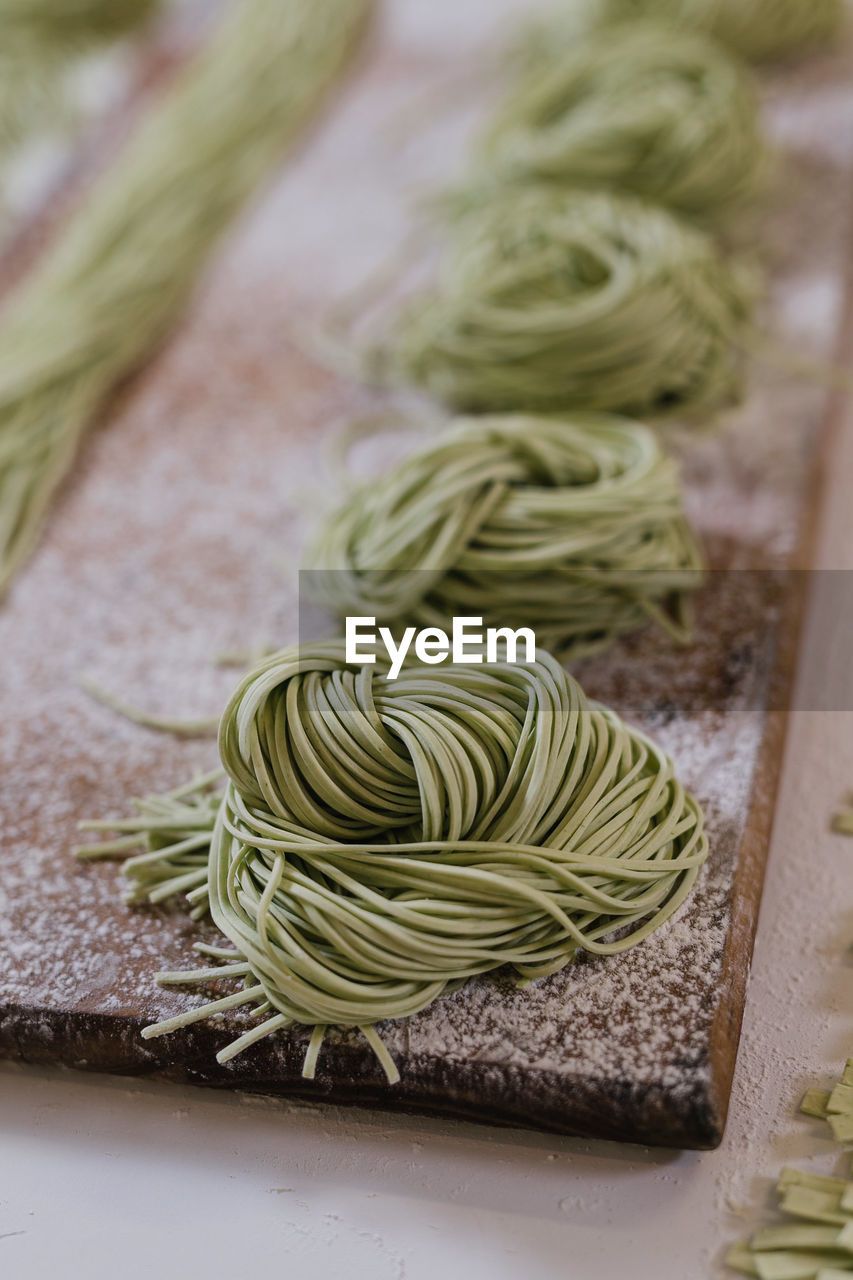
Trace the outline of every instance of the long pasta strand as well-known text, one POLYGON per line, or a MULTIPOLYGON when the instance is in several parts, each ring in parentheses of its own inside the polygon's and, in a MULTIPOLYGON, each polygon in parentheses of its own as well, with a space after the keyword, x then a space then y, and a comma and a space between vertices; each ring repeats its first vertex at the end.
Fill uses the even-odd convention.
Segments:
POLYGON ((223 231, 317 106, 353 48, 372 6, 371 0, 242 0, 229 12, 209 44, 143 124, 123 156, 91 196, 36 275, 25 284, 0 327, 0 593, 36 542, 54 491, 70 466, 83 433, 115 383, 136 368, 168 330, 223 231))

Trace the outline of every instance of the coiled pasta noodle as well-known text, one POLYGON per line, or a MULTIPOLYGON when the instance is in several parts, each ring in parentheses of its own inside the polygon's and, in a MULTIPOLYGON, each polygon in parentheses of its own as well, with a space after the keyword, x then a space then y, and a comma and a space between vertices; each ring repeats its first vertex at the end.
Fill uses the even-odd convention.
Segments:
POLYGON ((313 595, 336 612, 446 627, 451 616, 477 615, 488 625, 533 627, 540 645, 565 657, 597 649, 652 619, 681 641, 687 637, 686 598, 701 582, 702 556, 685 518, 678 469, 650 429, 623 418, 589 413, 555 419, 524 415, 459 419, 414 454, 361 487, 323 522, 308 558, 315 572, 307 580, 313 595))
POLYGON ((498 111, 479 148, 479 161, 487 194, 489 181, 544 181, 576 186, 624 189, 709 221, 737 206, 755 193, 766 168, 767 156, 754 93, 746 72, 715 42, 691 32, 679 32, 657 23, 639 22, 615 26, 571 43, 561 54, 536 63, 520 79, 498 111))
POLYGON ((721 257, 710 238, 664 209, 628 195, 537 187, 507 190, 458 216, 449 232, 450 243, 436 287, 409 304, 395 325, 394 335, 369 361, 380 374, 412 381, 453 407, 477 411, 582 409, 613 410, 635 415, 696 414, 720 408, 735 397, 741 377, 737 346, 749 317, 749 293, 738 270, 721 257))
POLYGON ((805 53, 836 40, 841 30, 845 11, 844 0, 562 0, 545 19, 531 27, 521 41, 517 52, 526 60, 550 57, 573 42, 578 35, 595 27, 638 18, 654 18, 675 27, 710 34, 748 60, 761 61, 805 53))
POLYGON ((243 989, 145 1030, 152 1037, 243 1004, 270 1015, 217 1055, 223 1062, 268 1033, 297 1024, 314 1027, 305 1068, 312 1075, 326 1026, 362 1027, 392 1081, 397 1073, 373 1026, 383 1019, 408 1017, 474 976, 509 964, 523 982, 555 973, 580 951, 609 956, 633 946, 661 925, 685 900, 708 853, 701 809, 676 778, 670 760, 646 736, 626 727, 612 711, 588 701, 577 683, 543 650, 532 663, 405 668, 397 680, 386 680, 382 665, 348 666, 340 641, 281 651, 243 678, 223 714, 218 741, 228 784, 209 831, 211 804, 184 791, 142 807, 141 817, 115 826, 127 834, 105 849, 114 852, 149 834, 153 847, 125 865, 152 897, 188 890, 197 910, 208 898, 213 920, 235 950, 212 949, 225 966, 158 975, 162 983, 239 979, 243 989))

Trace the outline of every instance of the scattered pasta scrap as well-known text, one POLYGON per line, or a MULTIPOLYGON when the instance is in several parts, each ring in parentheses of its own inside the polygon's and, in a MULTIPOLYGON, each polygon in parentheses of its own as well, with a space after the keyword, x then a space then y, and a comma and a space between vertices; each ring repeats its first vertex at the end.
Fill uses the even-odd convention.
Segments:
MULTIPOLYGON (((749 1241, 736 1244, 727 1254, 726 1263, 732 1270, 764 1280, 832 1280, 835 1276, 853 1274, 853 1181, 784 1168, 777 1184, 780 1212, 794 1220, 791 1224, 775 1225, 757 1230, 749 1241)), ((827 1121, 836 1141, 842 1144, 853 1143, 853 1061, 847 1060, 841 1079, 831 1092, 808 1089, 800 1106, 801 1113, 827 1121)))
POLYGON ((726 1256, 726 1265, 734 1271, 763 1280, 832 1280, 837 1275, 849 1276, 853 1271, 853 1181, 813 1174, 785 1167, 777 1184, 779 1210, 793 1222, 758 1229, 749 1240, 735 1244, 726 1256))
POLYGON ((800 1110, 805 1114, 825 1120, 828 1124, 836 1141, 840 1143, 853 1143, 853 1058, 847 1060, 841 1079, 830 1092, 813 1089, 806 1092, 800 1110))
POLYGON ((853 835, 853 794, 848 798, 848 802, 834 815, 832 822, 832 828, 837 834, 853 835))

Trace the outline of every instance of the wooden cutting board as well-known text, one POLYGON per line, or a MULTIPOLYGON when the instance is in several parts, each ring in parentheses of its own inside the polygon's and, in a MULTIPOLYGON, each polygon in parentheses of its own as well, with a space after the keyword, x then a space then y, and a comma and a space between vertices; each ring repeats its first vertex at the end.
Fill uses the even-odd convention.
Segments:
MULTIPOLYGON (((157 989, 152 973, 194 964, 193 942, 212 930, 191 924, 179 909, 126 909, 114 865, 78 865, 71 856, 79 818, 126 813, 130 796, 173 786, 216 761, 211 741, 180 742, 129 724, 83 696, 75 680, 82 671, 157 712, 193 717, 219 711, 235 676, 215 664, 221 652, 296 639, 294 566, 315 505, 333 499, 320 447, 340 421, 381 403, 377 396, 321 368, 303 353, 303 337, 337 295, 384 258, 407 231, 413 193, 458 167, 487 85, 425 122, 478 58, 482 31, 524 4, 489 0, 391 0, 367 53, 326 120, 231 237, 182 326, 156 360, 120 396, 90 438, 55 510, 46 536, 0 612, 0 782, 3 815, 0 887, 0 1053, 20 1059, 446 1115, 656 1144, 705 1148, 719 1142, 725 1121, 771 825, 805 579, 784 571, 809 564, 822 458, 844 406, 817 381, 796 381, 760 360, 751 371, 748 400, 715 431, 672 433, 685 467, 691 511, 716 570, 698 607, 696 644, 687 652, 671 650, 656 633, 644 632, 577 670, 587 689, 659 739, 707 811, 712 853, 696 893, 669 926, 623 957, 588 959, 521 992, 500 976, 481 979, 406 1022, 381 1028, 403 1077, 391 1088, 358 1035, 333 1037, 311 1084, 299 1076, 306 1035, 279 1035, 220 1068, 213 1055, 244 1026, 238 1016, 146 1044, 141 1027, 203 1001, 196 992, 157 989), (389 126, 420 97, 426 104, 405 137, 389 126)), ((848 282, 853 203, 853 94, 848 51, 816 60, 765 82, 768 116, 784 149, 780 187, 758 230, 772 279, 766 314, 777 346, 831 360, 853 351, 848 282)))

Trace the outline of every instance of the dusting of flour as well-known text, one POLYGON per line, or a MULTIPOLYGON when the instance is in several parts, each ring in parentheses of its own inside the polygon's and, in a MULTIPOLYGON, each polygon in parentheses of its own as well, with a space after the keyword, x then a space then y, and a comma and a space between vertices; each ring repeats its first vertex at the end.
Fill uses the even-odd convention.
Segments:
MULTIPOLYGON (((437 176, 458 169, 475 112, 463 103, 402 144, 387 125, 419 93, 438 88, 467 65, 494 4, 466 0, 453 49, 443 39, 446 5, 394 6, 335 112, 236 229, 175 337, 144 374, 124 390, 88 441, 53 513, 46 536, 0 612, 0 767, 4 814, 0 879, 0 1009, 27 1045, 63 1034, 58 1012, 104 1016, 132 1024, 177 1013, 202 997, 153 985, 153 970, 193 964, 192 942, 205 933, 176 909, 127 910, 119 900, 114 866, 79 866, 70 855, 80 817, 125 813, 129 796, 170 787, 216 761, 210 741, 176 742, 125 722, 83 696, 75 682, 82 671, 157 712, 193 718, 220 710, 234 676, 214 664, 219 653, 297 638, 294 568, 305 531, 305 511, 327 487, 320 446, 342 418, 371 408, 376 397, 316 366, 301 343, 330 300, 381 261, 405 233, 412 196, 437 176)), ((677 1110, 709 1095, 709 1028, 722 1000, 720 965, 729 930, 732 886, 766 720, 765 691, 776 639, 775 614, 748 577, 729 577, 700 609, 698 642, 690 657, 661 649, 656 635, 635 636, 580 671, 586 687, 660 740, 707 812, 711 854, 694 896, 662 931, 623 956, 582 962, 521 992, 500 977, 477 980, 410 1020, 382 1030, 391 1050, 413 1061, 441 1061, 451 1091, 455 1072, 475 1068, 485 1097, 490 1076, 530 1081, 555 1109, 579 1081, 628 1097, 655 1090, 677 1110)), ((773 278, 767 311, 779 341, 830 359, 841 320, 853 166, 853 89, 830 57, 772 85, 766 103, 791 173, 761 231, 773 278)), ((788 565, 796 546, 808 473, 826 400, 825 389, 758 367, 749 401, 715 433, 673 439, 684 458, 691 512, 717 568, 766 569, 788 565)), ((169 1042, 142 1044, 134 1034, 127 1042, 127 1068, 169 1063, 169 1042)), ((58 1044, 55 1056, 73 1061, 74 1050, 58 1044)))

